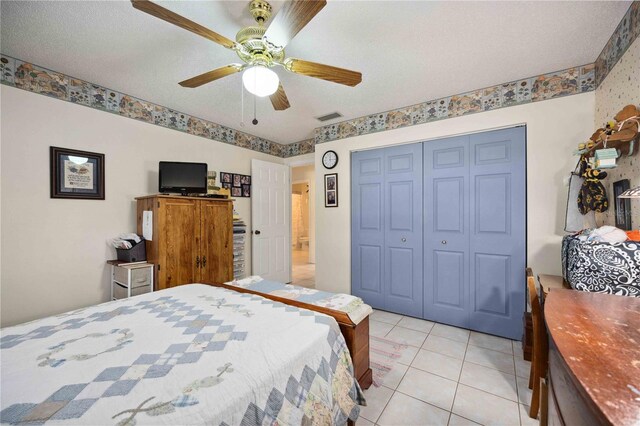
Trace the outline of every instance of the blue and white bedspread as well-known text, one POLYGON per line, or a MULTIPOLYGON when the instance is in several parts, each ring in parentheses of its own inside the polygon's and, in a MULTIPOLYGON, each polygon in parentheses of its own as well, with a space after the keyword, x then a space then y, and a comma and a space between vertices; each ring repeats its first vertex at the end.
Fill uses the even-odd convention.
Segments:
POLYGON ((315 425, 344 424, 348 418, 355 420, 365 399, 353 375, 352 362, 344 340, 334 319, 328 316, 275 302, 253 295, 197 284, 193 284, 99 305, 17 326, 2 329, 0 343, 1 369, 1 423, 104 425, 169 424, 264 425, 268 424, 315 425))

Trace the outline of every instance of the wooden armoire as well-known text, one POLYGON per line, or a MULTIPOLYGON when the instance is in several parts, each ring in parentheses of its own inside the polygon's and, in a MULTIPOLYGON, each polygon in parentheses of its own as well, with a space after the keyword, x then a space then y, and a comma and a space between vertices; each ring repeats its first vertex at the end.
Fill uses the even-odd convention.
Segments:
POLYGON ((143 211, 152 211, 152 240, 146 242, 147 261, 154 264, 155 291, 190 283, 223 283, 233 279, 233 209, 232 200, 182 196, 152 195, 137 198, 137 233, 142 236, 143 228, 143 211))

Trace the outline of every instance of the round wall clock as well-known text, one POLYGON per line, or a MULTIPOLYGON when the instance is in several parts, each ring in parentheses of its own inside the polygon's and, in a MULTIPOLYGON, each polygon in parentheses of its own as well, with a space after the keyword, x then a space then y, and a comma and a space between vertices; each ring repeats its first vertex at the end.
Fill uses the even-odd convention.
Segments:
POLYGON ((338 157, 336 152, 331 150, 325 152, 322 158, 322 162, 323 166, 327 169, 332 169, 337 165, 338 161, 338 157))

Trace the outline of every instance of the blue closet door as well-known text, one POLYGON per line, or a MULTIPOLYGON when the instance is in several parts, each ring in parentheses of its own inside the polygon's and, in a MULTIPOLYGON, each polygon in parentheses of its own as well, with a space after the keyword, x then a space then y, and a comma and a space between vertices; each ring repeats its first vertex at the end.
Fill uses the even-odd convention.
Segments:
POLYGON ((352 153, 352 293, 376 308, 418 317, 422 317, 422 290, 423 286, 422 261, 422 144, 411 144, 402 146, 352 153))
POLYGON ((469 247, 469 157, 468 152, 469 136, 460 136, 424 143, 424 278, 424 318, 434 321, 469 328, 469 257, 468 253, 469 247))
POLYGON ((383 288, 384 276, 384 239, 385 235, 384 174, 384 153, 382 149, 353 153, 351 162, 352 218, 352 237, 351 252, 352 274, 352 294, 362 298, 365 302, 375 308, 385 309, 385 292, 383 288))
POLYGON ((520 127, 470 135, 470 183, 472 187, 470 199, 470 244, 469 248, 470 270, 470 322, 473 329, 518 340, 522 333, 522 317, 525 306, 525 284, 523 272, 525 268, 526 256, 526 178, 525 127, 520 127))
POLYGON ((385 306, 386 310, 416 317, 422 317, 423 309, 423 278, 422 251, 423 245, 422 206, 423 194, 422 179, 423 165, 421 144, 411 144, 385 149, 385 213, 384 217, 385 227, 385 306))

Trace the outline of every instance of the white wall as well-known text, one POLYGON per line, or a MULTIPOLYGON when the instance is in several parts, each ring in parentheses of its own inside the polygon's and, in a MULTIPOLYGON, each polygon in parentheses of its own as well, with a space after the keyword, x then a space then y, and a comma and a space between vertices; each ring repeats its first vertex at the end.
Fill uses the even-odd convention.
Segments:
MULTIPOLYGON (((282 163, 282 159, 69 103, 1 85, 1 219, 1 325, 5 326, 109 300, 108 270, 104 262, 115 257, 115 251, 106 245, 106 240, 123 232, 136 230, 135 205, 134 197, 157 192, 157 167, 160 160, 207 162, 210 170, 250 174, 250 158, 282 163), (51 199, 49 194, 49 145, 105 153, 106 201, 51 199)), ((235 204, 240 215, 250 225, 250 198, 239 198, 235 204)), ((247 265, 251 264, 251 249, 246 247, 247 265)))
POLYGON ((309 263, 315 263, 315 243, 316 239, 315 230, 315 222, 316 200, 315 196, 316 192, 315 165, 309 165, 292 167, 291 172, 291 183, 296 182, 309 181, 309 216, 308 220, 309 224, 309 263))
MULTIPOLYGON (((603 126, 606 121, 611 120, 625 106, 629 104, 640 106, 640 38, 637 38, 631 45, 609 73, 596 92, 594 130, 603 126)), ((624 156, 618 160, 618 168, 607 170, 608 176, 603 182, 606 188, 609 199, 609 209, 602 214, 596 214, 599 224, 615 225, 615 211, 614 202, 612 198, 614 182, 621 179, 629 179, 631 188, 640 186, 640 153, 635 155, 631 157, 624 156)), ((640 229, 640 199, 630 199, 632 229, 640 229)))
POLYGON ((339 174, 339 208, 323 208, 322 191, 316 192, 316 228, 318 237, 316 241, 316 288, 329 291, 349 293, 351 288, 350 233, 350 153, 356 150, 445 137, 457 134, 468 133, 525 123, 527 127, 527 164, 528 192, 527 197, 528 265, 533 267, 535 273, 561 274, 560 248, 563 231, 567 192, 564 180, 575 165, 576 159, 571 154, 577 144, 587 139, 593 131, 595 93, 591 92, 583 94, 552 100, 512 107, 388 131, 359 136, 316 145, 315 159, 317 188, 322 188, 323 168, 321 162, 322 153, 330 149, 336 151, 339 157, 338 166, 332 170, 339 174))

